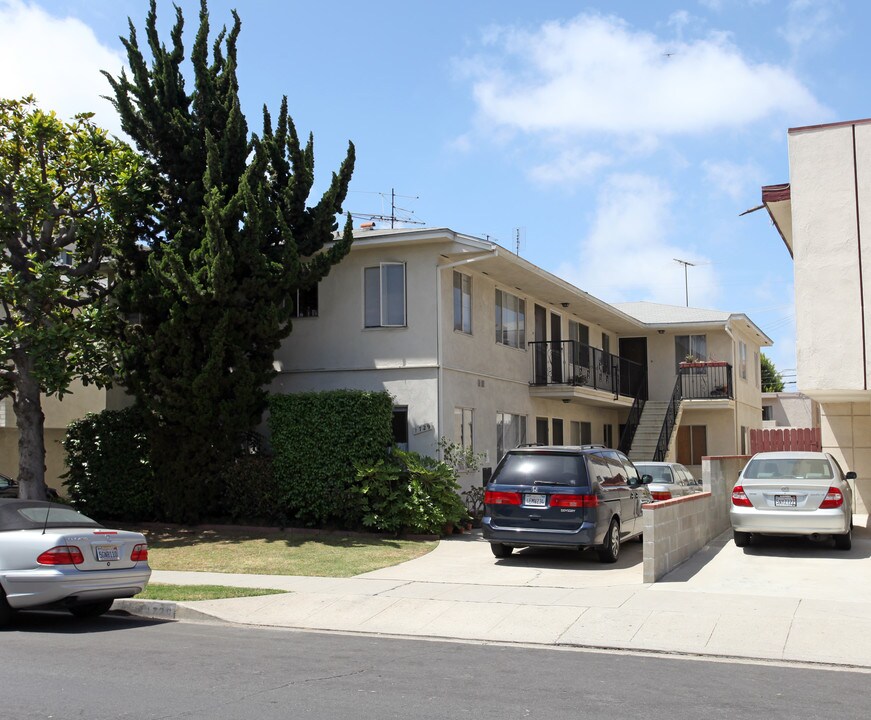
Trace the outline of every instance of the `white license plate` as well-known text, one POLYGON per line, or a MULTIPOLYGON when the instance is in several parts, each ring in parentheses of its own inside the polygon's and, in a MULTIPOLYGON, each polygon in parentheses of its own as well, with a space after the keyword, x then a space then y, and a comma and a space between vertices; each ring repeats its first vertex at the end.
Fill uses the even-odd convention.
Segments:
POLYGON ((775 495, 774 499, 774 503, 775 507, 797 507, 797 500, 795 495, 775 495))
POLYGON ((100 545, 96 547, 96 556, 98 561, 115 561, 119 560, 119 551, 117 546, 113 545, 100 545))
POLYGON ((525 494, 524 499, 524 504, 528 506, 545 507, 547 503, 546 500, 547 496, 543 494, 525 494))

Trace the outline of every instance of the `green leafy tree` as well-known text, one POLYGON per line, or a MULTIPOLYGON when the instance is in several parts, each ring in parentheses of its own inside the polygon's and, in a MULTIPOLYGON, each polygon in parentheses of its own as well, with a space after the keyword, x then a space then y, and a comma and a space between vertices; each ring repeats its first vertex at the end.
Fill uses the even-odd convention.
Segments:
POLYGON ((82 114, 66 124, 52 112, 43 112, 30 97, 19 100, 0 100, 0 263, 0 397, 11 397, 18 428, 20 496, 27 498, 45 498, 45 443, 41 394, 63 396, 75 378, 87 383, 108 384, 118 352, 112 338, 116 327, 116 310, 106 299, 110 289, 103 266, 126 236, 139 231, 134 224, 140 184, 138 159, 128 146, 109 137, 92 123, 90 114, 82 114))
POLYGON ((207 2, 201 1, 198 30, 192 47, 193 91, 187 91, 184 76, 183 14, 178 7, 169 47, 162 43, 157 30, 156 1, 152 0, 146 22, 148 60, 140 47, 132 21, 125 43, 131 73, 108 77, 123 127, 146 159, 152 177, 154 215, 142 241, 127 245, 118 302, 136 320, 126 330, 125 384, 152 413, 153 458, 163 514, 169 519, 192 520, 214 500, 212 480, 229 461, 243 434, 259 422, 266 403, 266 387, 274 375, 274 352, 290 331, 297 293, 314 287, 348 251, 353 237, 349 215, 341 235, 336 233, 354 162, 354 145, 318 203, 306 206, 314 180, 313 138, 302 146, 283 100, 275 126, 264 107, 262 135, 250 134, 238 95, 236 43, 242 24, 234 11, 231 30, 222 30, 210 46, 207 2))
POLYGON ((782 392, 784 389, 784 383, 781 372, 778 372, 772 360, 763 353, 760 355, 761 369, 761 384, 763 392, 782 392))

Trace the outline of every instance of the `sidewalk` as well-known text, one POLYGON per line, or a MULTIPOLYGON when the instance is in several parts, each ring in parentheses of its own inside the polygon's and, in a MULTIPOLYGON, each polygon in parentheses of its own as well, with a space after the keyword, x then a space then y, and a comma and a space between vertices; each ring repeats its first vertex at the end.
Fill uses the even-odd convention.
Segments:
POLYGON ((165 603, 132 600, 116 601, 115 608, 148 617, 229 622, 253 625, 422 637, 634 650, 781 661, 822 663, 871 669, 871 536, 860 530, 849 553, 822 546, 765 538, 762 546, 738 550, 727 532, 657 584, 642 584, 642 546, 635 543, 625 545, 618 565, 600 565, 592 553, 523 551, 497 562, 479 535, 456 536, 442 541, 432 553, 409 562, 346 579, 154 571, 151 581, 174 584, 215 584, 288 590, 288 594, 197 602, 165 603))

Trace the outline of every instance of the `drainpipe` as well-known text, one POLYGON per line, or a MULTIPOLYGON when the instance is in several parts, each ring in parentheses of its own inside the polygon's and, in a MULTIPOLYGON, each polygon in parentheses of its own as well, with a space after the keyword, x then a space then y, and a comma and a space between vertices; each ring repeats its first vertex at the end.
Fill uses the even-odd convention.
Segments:
POLYGON ((736 445, 735 454, 739 454, 740 450, 738 441, 740 429, 738 417, 738 412, 739 404, 737 396, 737 385, 738 378, 735 373, 735 369, 739 367, 736 359, 737 345, 737 340, 733 334, 728 320, 724 327, 725 331, 732 341, 732 350, 733 356, 732 360, 733 376, 733 388, 735 395, 734 430, 734 437, 736 445))
POLYGON ((436 431, 437 437, 441 436, 443 427, 442 418, 443 353, 441 338, 442 299, 440 278, 442 270, 449 269, 498 256, 498 248, 491 245, 489 250, 465 259, 442 265, 436 264, 436 330, 435 334, 437 346, 437 424, 436 431))

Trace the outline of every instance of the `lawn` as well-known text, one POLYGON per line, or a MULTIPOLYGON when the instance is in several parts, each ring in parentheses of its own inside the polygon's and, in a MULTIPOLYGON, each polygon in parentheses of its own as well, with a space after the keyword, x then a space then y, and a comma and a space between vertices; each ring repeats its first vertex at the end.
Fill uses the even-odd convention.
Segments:
POLYGON ((154 570, 164 570, 333 577, 349 577, 414 559, 433 550, 438 542, 404 540, 368 535, 313 534, 293 532, 263 532, 224 530, 190 530, 165 528, 142 530, 148 538, 150 567, 154 570))

